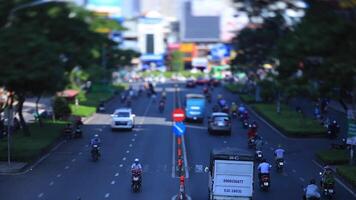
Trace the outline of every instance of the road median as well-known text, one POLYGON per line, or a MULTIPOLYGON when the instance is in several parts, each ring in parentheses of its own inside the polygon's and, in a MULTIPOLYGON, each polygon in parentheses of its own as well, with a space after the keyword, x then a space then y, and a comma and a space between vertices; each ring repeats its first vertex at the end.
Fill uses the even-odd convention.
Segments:
POLYGON ((252 104, 251 107, 253 110, 261 116, 269 123, 280 131, 280 132, 289 137, 301 138, 310 137, 326 137, 324 126, 323 128, 319 123, 314 120, 310 118, 301 116, 300 114, 292 109, 286 105, 281 104, 281 109, 280 113, 276 112, 276 105, 267 103, 261 103, 257 104, 252 104))

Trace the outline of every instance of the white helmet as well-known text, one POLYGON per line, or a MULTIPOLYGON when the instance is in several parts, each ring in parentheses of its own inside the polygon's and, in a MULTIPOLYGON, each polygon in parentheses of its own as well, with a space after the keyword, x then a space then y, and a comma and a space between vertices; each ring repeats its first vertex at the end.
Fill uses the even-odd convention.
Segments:
POLYGON ((99 138, 99 135, 97 134, 94 135, 95 138, 99 138))
POLYGON ((137 158, 135 158, 134 161, 137 165, 139 163, 139 159, 137 158))

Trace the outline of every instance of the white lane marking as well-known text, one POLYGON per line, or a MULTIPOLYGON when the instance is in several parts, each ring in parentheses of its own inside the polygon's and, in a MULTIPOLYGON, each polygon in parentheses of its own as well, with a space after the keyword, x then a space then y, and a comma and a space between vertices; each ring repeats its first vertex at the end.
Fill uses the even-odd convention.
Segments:
POLYGON ((183 134, 182 139, 182 147, 183 155, 183 159, 185 170, 185 179, 188 179, 189 177, 189 170, 187 158, 187 153, 186 151, 185 138, 183 134))
POLYGON ((86 146, 85 144, 85 147, 89 147, 88 143, 86 146))
POLYGON ((224 144, 228 143, 226 142, 228 141, 224 141, 224 144))
POLYGON ((130 149, 133 145, 131 144, 129 144, 130 149))
MULTIPOLYGON (((335 180, 345 189, 352 195, 355 197, 356 197, 356 193, 349 187, 342 182, 339 178, 335 177, 335 180)), ((312 160, 314 164, 318 166, 319 168, 323 169, 323 165, 322 167, 317 161, 313 160, 312 160)))
POLYGON ((134 138, 130 141, 135 142, 135 139, 134 138))
POLYGON ((134 136, 136 137, 137 135, 135 132, 134 136))
POLYGON ((111 181, 111 185, 114 185, 116 183, 113 179, 113 181, 111 181))
MULTIPOLYGON (((177 199, 177 195, 175 195, 170 199, 172 200, 176 200, 177 199)), ((188 195, 186 195, 187 199, 187 200, 191 200, 192 198, 188 195)))
POLYGON ((171 173, 172 178, 175 178, 176 166, 175 167, 176 162, 175 157, 176 151, 175 153, 176 148, 176 144, 175 142, 176 138, 174 134, 173 136, 172 151, 172 175, 171 173))
POLYGON ((264 142, 267 146, 268 142, 268 141, 264 141, 264 142))
POLYGON ((270 150, 273 151, 275 149, 272 147, 270 147, 270 150))
POLYGON ((128 150, 125 152, 128 154, 131 152, 128 150))
POLYGON ((187 128, 198 129, 203 130, 207 130, 207 127, 192 125, 186 125, 187 128))
POLYGON ((124 158, 121 160, 125 161, 126 159, 126 157, 122 157, 124 158))
POLYGON ((60 178, 61 176, 61 174, 57 174, 57 176, 55 177, 60 178))
POLYGON ((115 173, 115 175, 113 176, 118 177, 119 175, 119 173, 115 173))
POLYGON ((352 196, 356 197, 356 193, 350 188, 343 183, 339 178, 335 178, 336 181, 349 192, 352 196))
POLYGON ((53 186, 54 184, 54 182, 52 180, 49 184, 49 186, 53 186))
POLYGON ((76 161, 75 157, 73 160, 72 158, 72 162, 75 162, 76 161))
POLYGON ((68 168, 69 170, 69 166, 65 166, 66 171, 68 168))
POLYGON ((305 182, 305 179, 301 177, 299 177, 299 180, 303 182, 305 182))
POLYGON ((80 152, 79 151, 78 155, 82 155, 84 153, 80 152))
POLYGON ((38 193, 38 198, 42 198, 44 195, 44 193, 40 193, 39 195, 38 193))
POLYGON ((296 173, 296 170, 294 169, 291 171, 294 173, 296 173))
POLYGON ((123 166, 123 164, 120 164, 119 167, 122 168, 123 166))
POLYGON ((105 196, 105 198, 108 198, 110 195, 110 193, 106 193, 105 196))

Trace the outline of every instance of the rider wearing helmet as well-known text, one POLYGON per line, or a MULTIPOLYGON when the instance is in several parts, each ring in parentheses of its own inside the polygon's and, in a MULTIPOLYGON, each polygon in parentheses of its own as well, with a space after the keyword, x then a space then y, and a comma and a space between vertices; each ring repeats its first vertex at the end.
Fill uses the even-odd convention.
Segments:
POLYGON ((138 158, 136 158, 135 157, 134 162, 131 166, 131 170, 138 170, 142 171, 142 165, 140 163, 138 158))
POLYGON ((231 113, 234 113, 235 112, 236 114, 237 110, 237 106, 235 102, 232 102, 231 105, 231 113))
POLYGON ((322 185, 323 187, 323 184, 334 184, 335 181, 333 175, 333 171, 331 167, 327 165, 324 168, 324 170, 322 174, 321 186, 322 185))
POLYGON ((261 163, 259 164, 257 168, 259 173, 259 180, 262 176, 263 175, 267 175, 269 177, 271 167, 273 167, 265 160, 267 159, 263 158, 261 163))
POLYGON ((305 193, 305 197, 307 200, 312 198, 316 198, 320 199, 321 196, 319 192, 318 186, 316 185, 316 181, 313 179, 311 179, 310 184, 304 189, 305 193))
POLYGON ((100 145, 101 142, 98 134, 96 134, 95 133, 94 138, 92 138, 90 142, 90 146, 93 147, 95 145, 101 146, 100 145))
POLYGON ((284 159, 284 155, 285 151, 286 150, 282 149, 281 145, 279 144, 277 149, 274 151, 275 158, 276 162, 278 160, 282 160, 284 159))

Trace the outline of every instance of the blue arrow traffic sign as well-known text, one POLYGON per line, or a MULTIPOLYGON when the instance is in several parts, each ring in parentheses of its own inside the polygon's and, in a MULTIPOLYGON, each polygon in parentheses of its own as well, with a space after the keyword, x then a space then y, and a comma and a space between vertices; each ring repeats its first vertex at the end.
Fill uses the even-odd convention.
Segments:
POLYGON ((181 136, 185 133, 186 129, 186 127, 184 123, 180 122, 175 122, 177 123, 174 123, 173 127, 173 131, 177 136, 181 136))

